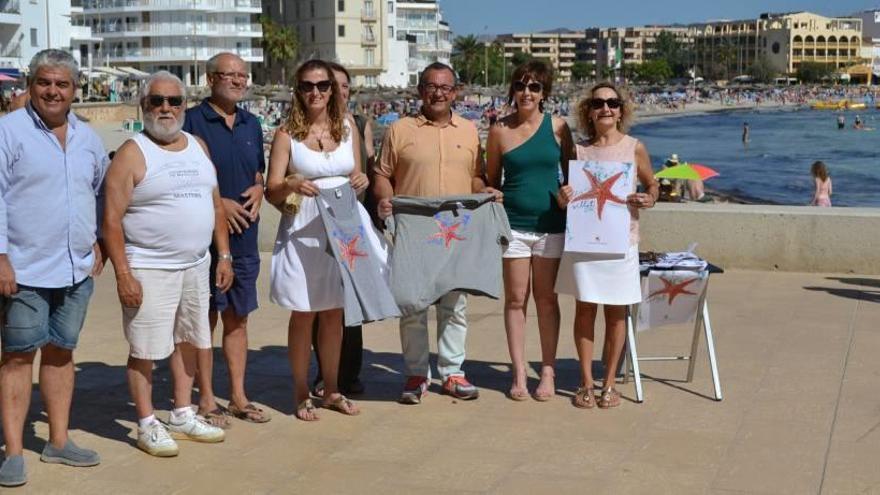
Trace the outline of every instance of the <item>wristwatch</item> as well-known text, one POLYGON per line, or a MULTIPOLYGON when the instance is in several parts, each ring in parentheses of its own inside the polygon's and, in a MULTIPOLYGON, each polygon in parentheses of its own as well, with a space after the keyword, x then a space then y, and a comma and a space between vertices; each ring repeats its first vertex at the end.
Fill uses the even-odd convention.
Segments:
POLYGON ((227 261, 232 262, 233 258, 231 254, 229 253, 223 253, 218 255, 218 260, 221 261, 227 261))

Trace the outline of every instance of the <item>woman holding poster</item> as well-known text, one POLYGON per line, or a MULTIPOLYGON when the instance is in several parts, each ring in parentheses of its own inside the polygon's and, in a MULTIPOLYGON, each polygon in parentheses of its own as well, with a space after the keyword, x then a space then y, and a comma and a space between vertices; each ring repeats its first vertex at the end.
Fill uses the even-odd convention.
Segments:
POLYGON ((562 257, 556 285, 556 292, 573 295, 577 298, 574 326, 574 335, 581 368, 581 384, 572 401, 579 408, 607 408, 619 405, 621 397, 614 387, 615 376, 625 341, 625 320, 626 306, 641 301, 638 255, 638 209, 653 207, 659 194, 647 149, 641 142, 626 134, 632 117, 632 105, 626 94, 613 84, 605 82, 595 85, 578 105, 579 122, 588 139, 576 146, 577 161, 571 161, 569 173, 573 180, 559 189, 559 203, 569 209, 565 252, 562 257), (606 328, 603 355, 605 374, 601 393, 594 398, 591 366, 593 353, 594 325, 599 303, 603 305, 606 328), (647 192, 635 192, 636 176, 647 192), (589 221, 591 230, 582 228, 581 220, 589 221))
POLYGON ((544 112, 544 102, 550 94, 553 77, 551 69, 541 61, 532 61, 518 67, 513 73, 509 90, 509 101, 516 111, 501 120, 490 129, 487 146, 487 173, 490 186, 502 190, 504 207, 510 223, 513 239, 503 255, 503 276, 505 292, 504 317, 513 374, 509 397, 520 402, 530 397, 526 385, 525 334, 526 312, 530 291, 535 302, 542 350, 542 364, 540 381, 532 397, 540 401, 550 400, 555 394, 555 363, 560 321, 560 311, 554 284, 564 243, 565 212, 556 199, 559 187, 561 164, 567 164, 575 150, 569 127, 564 120, 544 112))

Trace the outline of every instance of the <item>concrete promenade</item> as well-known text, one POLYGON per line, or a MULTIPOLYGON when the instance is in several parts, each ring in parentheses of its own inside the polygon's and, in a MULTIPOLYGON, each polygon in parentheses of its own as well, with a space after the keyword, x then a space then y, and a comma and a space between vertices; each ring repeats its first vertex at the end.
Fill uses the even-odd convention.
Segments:
MULTIPOLYGON (((563 320, 558 363, 557 396, 549 402, 513 402, 506 398, 509 370, 501 302, 471 297, 467 373, 483 393, 478 401, 462 402, 438 394, 438 383, 421 406, 406 406, 395 403, 402 381, 396 320, 365 327, 365 395, 357 399, 363 411, 357 418, 322 410, 319 423, 305 423, 294 419, 291 381, 286 355, 287 313, 268 301, 268 256, 259 283, 262 308, 252 317, 248 385, 251 398, 271 409, 273 420, 264 426, 235 421, 224 444, 210 445, 182 442, 179 458, 155 459, 135 449, 134 415, 125 380, 126 345, 111 270, 99 279, 77 355, 78 369, 71 429, 74 440, 99 451, 104 463, 92 469, 42 464, 37 459, 48 433, 37 391, 26 431, 26 460, 31 481, 17 493, 420 493, 703 493, 736 494, 880 493, 880 402, 876 396, 880 367, 880 277, 733 270, 712 279, 709 295, 724 397, 722 402, 711 401, 711 384, 702 341, 694 383, 683 383, 687 363, 644 363, 646 402, 634 404, 632 385, 618 385, 626 400, 615 410, 578 410, 569 403, 579 377, 571 336, 573 300, 562 297, 563 320)), ((688 349, 691 328, 681 326, 640 334, 642 355, 677 353, 688 349)), ((155 395, 160 419, 168 418, 170 387, 167 363, 162 362, 156 372, 155 395)), ((535 368, 540 353, 534 315, 528 323, 527 355, 535 368)), ((222 363, 214 372, 220 398, 228 398, 222 363)), ((531 389, 538 377, 532 368, 531 389)))

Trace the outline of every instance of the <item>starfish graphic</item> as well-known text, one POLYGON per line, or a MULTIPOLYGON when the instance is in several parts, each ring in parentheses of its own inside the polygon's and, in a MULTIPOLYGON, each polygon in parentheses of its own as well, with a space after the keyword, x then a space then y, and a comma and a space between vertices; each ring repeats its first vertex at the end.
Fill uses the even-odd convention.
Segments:
POLYGON ((664 288, 654 292, 649 295, 648 299, 665 294, 668 296, 668 305, 671 306, 676 296, 682 294, 693 295, 697 295, 696 293, 688 291, 686 287, 695 282, 700 280, 700 278, 693 278, 677 284, 661 276, 660 279, 664 284, 664 288))
POLYGON ((347 262, 350 271, 354 270, 356 259, 359 257, 368 257, 367 253, 357 250, 357 244, 360 237, 359 235, 355 235, 350 241, 346 242, 340 239, 337 239, 338 244, 341 252, 340 255, 345 262, 347 262))
POLYGON ((611 190, 615 183, 623 174, 623 172, 618 172, 603 182, 598 180, 589 170, 583 170, 590 182, 591 186, 590 190, 572 198, 571 202, 593 199, 597 200, 597 212, 599 220, 601 220, 606 201, 622 204, 625 204, 625 200, 615 195, 611 190))
POLYGON ((465 238, 459 236, 456 232, 461 225, 461 221, 450 225, 444 225, 440 220, 435 220, 440 230, 440 231, 430 236, 428 240, 438 239, 442 239, 444 243, 444 247, 448 249, 453 240, 465 240, 465 238))

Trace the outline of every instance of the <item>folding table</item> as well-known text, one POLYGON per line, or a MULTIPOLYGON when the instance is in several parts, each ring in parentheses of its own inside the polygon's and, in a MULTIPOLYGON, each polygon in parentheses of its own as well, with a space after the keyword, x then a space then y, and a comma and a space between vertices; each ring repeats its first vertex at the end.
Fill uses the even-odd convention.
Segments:
MULTIPOLYGON (((699 299, 697 312, 691 345, 690 354, 677 356, 646 356, 640 357, 637 348, 637 344, 635 324, 638 318, 639 303, 627 307, 626 318, 626 346, 623 363, 624 373, 624 383, 628 383, 630 374, 632 375, 635 387, 636 401, 640 403, 644 401, 639 361, 677 361, 684 360, 688 361, 687 377, 686 382, 691 383, 693 379, 697 351, 701 333, 705 334, 708 356, 716 401, 721 401, 722 397, 708 303, 707 294, 711 275, 724 273, 723 269, 710 263, 703 271, 694 273, 708 272, 709 276, 699 299)), ((649 266, 641 270, 641 276, 645 278, 651 270, 664 270, 649 266)))

